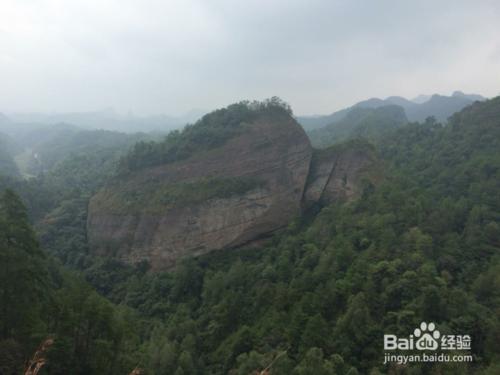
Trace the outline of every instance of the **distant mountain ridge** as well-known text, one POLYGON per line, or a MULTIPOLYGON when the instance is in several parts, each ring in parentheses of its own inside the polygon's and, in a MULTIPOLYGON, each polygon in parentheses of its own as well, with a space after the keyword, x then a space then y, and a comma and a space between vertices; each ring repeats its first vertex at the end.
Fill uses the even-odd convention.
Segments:
POLYGON ((87 129, 95 129, 112 130, 126 132, 168 131, 180 128, 189 123, 193 123, 203 115, 207 111, 199 110, 192 110, 181 116, 158 115, 144 116, 139 116, 132 114, 122 115, 117 113, 112 109, 108 108, 103 110, 84 112, 52 113, 11 113, 8 117, 4 115, 5 119, 0 114, 0 125, 7 123, 13 124, 23 127, 31 127, 49 125, 64 123, 74 125, 87 129))
POLYGON ((14 156, 21 150, 12 138, 4 133, 0 133, 0 175, 19 176, 19 171, 16 164, 14 160, 14 156))
POLYGON ((399 96, 391 96, 385 99, 375 98, 371 98, 357 103, 350 107, 335 112, 329 115, 321 116, 298 116, 297 120, 303 127, 307 131, 314 130, 339 121, 345 118, 350 111, 355 108, 377 108, 389 105, 397 105, 403 107, 407 117, 410 122, 422 122, 428 117, 434 116, 439 122, 445 122, 452 114, 461 110, 476 101, 482 101, 486 99, 482 96, 477 94, 465 94, 460 91, 456 91, 450 96, 435 94, 431 96, 427 95, 421 95, 412 100, 407 99, 399 96))
POLYGON ((379 141, 390 131, 403 126, 409 122, 402 106, 393 104, 394 105, 384 105, 374 108, 361 106, 353 108, 341 119, 331 123, 321 128, 310 130, 307 133, 313 146, 319 148, 325 148, 346 140, 356 138, 363 138, 370 141, 379 141))

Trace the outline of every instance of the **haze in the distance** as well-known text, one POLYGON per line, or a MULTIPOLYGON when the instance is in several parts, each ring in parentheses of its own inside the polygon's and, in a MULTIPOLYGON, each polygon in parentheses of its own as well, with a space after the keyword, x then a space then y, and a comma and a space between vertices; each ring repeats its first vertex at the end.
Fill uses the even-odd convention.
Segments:
POLYGON ((500 90, 500 2, 496 1, 293 1, 208 1, 184 0, 172 1, 150 0, 1 0, 0 8, 0 112, 55 112, 87 111, 111 107, 123 113, 130 111, 140 114, 166 113, 179 115, 195 108, 212 109, 243 99, 259 99, 277 95, 289 102, 297 114, 329 113, 371 96, 384 97, 398 94, 410 98, 421 94, 444 93, 460 90, 494 97, 500 90))

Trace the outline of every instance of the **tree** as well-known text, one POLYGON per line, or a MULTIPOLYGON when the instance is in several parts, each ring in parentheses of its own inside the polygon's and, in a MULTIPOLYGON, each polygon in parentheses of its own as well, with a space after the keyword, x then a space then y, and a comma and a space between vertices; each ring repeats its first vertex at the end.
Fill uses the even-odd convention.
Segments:
POLYGON ((47 298, 48 282, 48 275, 43 253, 40 249, 33 230, 28 220, 26 209, 18 196, 12 190, 6 190, 0 198, 0 339, 13 339, 29 345, 30 339, 36 331, 36 327, 42 324, 40 318, 41 302, 47 298))
POLYGON ((323 351, 318 348, 311 348, 306 354, 298 366, 296 366, 293 372, 293 375, 336 375, 336 373, 332 362, 324 358, 323 351))
POLYGON ((308 319, 303 333, 301 339, 301 347, 304 352, 308 350, 313 347, 318 347, 327 350, 331 349, 331 343, 332 331, 326 322, 321 316, 320 314, 317 314, 312 317, 308 319))

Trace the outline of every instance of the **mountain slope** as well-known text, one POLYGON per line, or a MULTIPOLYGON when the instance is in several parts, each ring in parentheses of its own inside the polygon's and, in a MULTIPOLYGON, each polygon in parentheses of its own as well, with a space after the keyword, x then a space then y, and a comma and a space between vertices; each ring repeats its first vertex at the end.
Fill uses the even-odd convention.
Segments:
POLYGON ((19 176, 19 171, 14 159, 14 156, 21 150, 12 139, 8 135, 0 133, 0 175, 15 176, 15 177, 19 176))
MULTIPOLYGON (((355 200, 328 201, 294 220, 260 245, 221 250, 179 262, 175 271, 148 273, 145 264, 125 265, 109 257, 101 259, 92 253, 77 264, 85 278, 101 293, 120 306, 114 306, 80 280, 59 269, 55 262, 46 263, 39 254, 25 211, 11 192, 0 198, 0 231, 2 235, 0 284, 3 312, 0 316, 0 367, 4 373, 18 373, 39 342, 54 334, 54 346, 43 372, 63 374, 124 374, 139 363, 147 373, 186 374, 251 374, 269 369, 271 375, 334 374, 340 375, 393 373, 490 375, 498 373, 500 325, 500 216, 500 98, 472 105, 453 116, 445 127, 431 120, 394 129, 374 147, 356 140, 314 153, 305 193, 317 197, 349 193, 352 182, 363 178, 378 166, 364 163, 360 157, 383 158, 384 178, 378 184, 364 183, 355 200), (382 336, 390 332, 407 338, 422 321, 433 322, 442 335, 471 335, 471 350, 460 353, 474 356, 472 363, 435 363, 383 364, 382 336), (345 173, 349 162, 360 167, 354 174, 345 173)), ((162 142, 140 146, 137 160, 125 157, 120 184, 159 169, 188 174, 189 161, 226 148, 263 120, 259 116, 243 123, 236 121, 221 122, 237 127, 227 136, 218 125, 209 131, 203 125, 185 135, 174 135, 182 143, 162 142), (203 135, 217 135, 213 143, 203 135)), ((46 216, 47 225, 56 220, 72 223, 52 236, 60 257, 86 239, 85 233, 76 235, 75 226, 84 226, 85 213, 68 200, 58 211, 46 216)), ((168 207, 248 189, 248 184, 211 184, 205 179, 200 185, 207 189, 167 190, 163 196, 168 207)), ((74 189, 63 190, 59 184, 45 192, 44 179, 38 178, 29 181, 32 194, 23 195, 29 201, 54 191, 59 196, 72 196, 74 189)), ((244 147, 238 148, 239 155, 223 152, 224 163, 248 162, 244 147)), ((274 126, 301 131, 285 110, 289 125, 269 123, 259 134, 273 132, 274 126)), ((131 191, 138 194, 152 181, 148 179, 131 191)), ((264 140, 255 150, 265 153, 270 149, 264 140)), ((276 175, 282 164, 268 173, 276 175)), ((131 204, 140 197, 130 195, 131 204)), ((211 118, 220 119, 224 111, 211 118)))
POLYGON ((284 226, 300 212, 301 198, 305 187, 312 150, 304 132, 283 107, 273 102, 259 104, 238 104, 208 115, 192 127, 186 128, 183 133, 175 134, 162 143, 139 145, 124 161, 130 170, 116 179, 92 198, 89 207, 88 230, 91 247, 96 254, 114 255, 131 263, 147 260, 155 270, 171 266, 181 257, 203 254, 216 249, 240 245, 284 226))
POLYGON ((343 119, 328 125, 322 128, 313 130, 308 132, 311 142, 314 147, 324 148, 343 141, 354 138, 365 138, 373 141, 380 140, 384 135, 393 130, 404 125, 408 121, 402 107, 394 105, 374 108, 365 108, 361 107, 353 108, 343 119))
POLYGON ((481 103, 477 103, 456 114, 446 127, 432 121, 398 128, 382 140, 379 151, 387 166, 387 176, 379 186, 366 186, 359 199, 346 204, 333 203, 319 212, 295 221, 260 249, 250 248, 217 252, 182 263, 176 272, 136 275, 119 284, 113 281, 129 273, 109 267, 101 272, 93 270, 90 278, 100 285, 107 279, 108 296, 135 308, 145 316, 166 321, 165 327, 152 337, 149 348, 151 358, 147 366, 154 371, 173 372, 187 363, 191 373, 249 373, 261 371, 272 362, 271 375, 301 374, 313 368, 314 373, 361 374, 397 373, 404 371, 416 374, 432 373, 490 375, 498 372, 500 321, 498 313, 500 306, 500 216, 500 158, 500 98, 481 103), (460 363, 460 372, 454 363, 410 363, 404 369, 398 364, 383 365, 382 335, 390 333, 403 337, 409 336, 422 321, 434 322, 442 334, 472 336, 471 351, 461 353, 473 355, 474 362, 460 363), (158 348, 164 348, 168 361, 158 362, 158 348))
POLYGON ((305 133, 292 117, 288 107, 276 99, 260 103, 238 103, 204 116, 200 121, 181 132, 172 133, 162 142, 139 142, 130 153, 122 159, 121 173, 95 195, 90 200, 87 225, 90 248, 96 255, 116 257, 130 264, 146 262, 155 270, 170 268, 181 258, 196 256, 225 248, 237 247, 260 238, 286 226, 291 220, 316 203, 325 204, 335 201, 348 201, 360 196, 362 191, 362 180, 375 181, 366 171, 376 164, 376 158, 369 145, 359 142, 321 152, 318 163, 311 164, 312 149, 305 133))
POLYGON ((301 116, 297 117, 297 121, 308 131, 324 127, 329 124, 343 120, 350 111, 356 108, 377 108, 390 105, 397 105, 403 107, 409 121, 423 121, 428 117, 434 117, 441 122, 445 122, 451 115, 476 101, 481 101, 486 99, 480 95, 472 94, 467 94, 457 91, 450 96, 435 95, 429 96, 421 96, 412 101, 406 99, 402 97, 392 96, 385 99, 373 98, 359 102, 352 106, 338 111, 326 116, 301 116))
POLYGON ((446 122, 448 117, 474 102, 474 100, 467 96, 454 94, 453 96, 449 97, 448 96, 434 95, 427 101, 419 105, 409 106, 405 110, 410 121, 415 121, 422 122, 428 117, 435 117, 437 121, 446 122))
POLYGON ((179 128, 198 119, 204 112, 194 110, 181 117, 175 117, 163 115, 151 116, 120 115, 116 113, 111 109, 105 109, 100 111, 49 114, 39 113, 22 113, 10 114, 12 121, 24 127, 45 127, 49 125, 60 123, 69 123, 87 130, 92 129, 97 129, 128 132, 168 131, 179 128))

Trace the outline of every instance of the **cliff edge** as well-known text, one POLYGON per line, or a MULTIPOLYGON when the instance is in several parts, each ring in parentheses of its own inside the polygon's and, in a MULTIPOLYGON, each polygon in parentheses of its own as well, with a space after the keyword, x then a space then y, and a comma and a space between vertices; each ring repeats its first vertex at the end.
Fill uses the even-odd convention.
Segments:
POLYGON ((238 246, 284 226, 301 212, 301 201, 309 170, 312 150, 305 132, 286 111, 275 107, 257 111, 243 122, 236 122, 226 129, 231 135, 212 147, 201 147, 201 151, 180 159, 131 171, 117 178, 95 195, 90 201, 87 227, 90 246, 95 254, 117 257, 128 263, 136 263, 144 260, 150 263, 153 270, 169 268, 181 257, 201 255, 216 249, 238 246))
POLYGON ((212 113, 180 132, 172 133, 162 143, 139 143, 122 163, 121 173, 92 197, 89 204, 87 226, 90 249, 94 254, 115 257, 129 263, 148 262, 153 270, 170 269, 181 257, 201 255, 218 249, 235 247, 260 238, 286 225, 314 203, 328 204, 334 201, 351 200, 360 194, 361 180, 377 162, 372 148, 348 143, 325 150, 313 151, 308 138, 287 107, 275 102, 240 103, 212 113))

